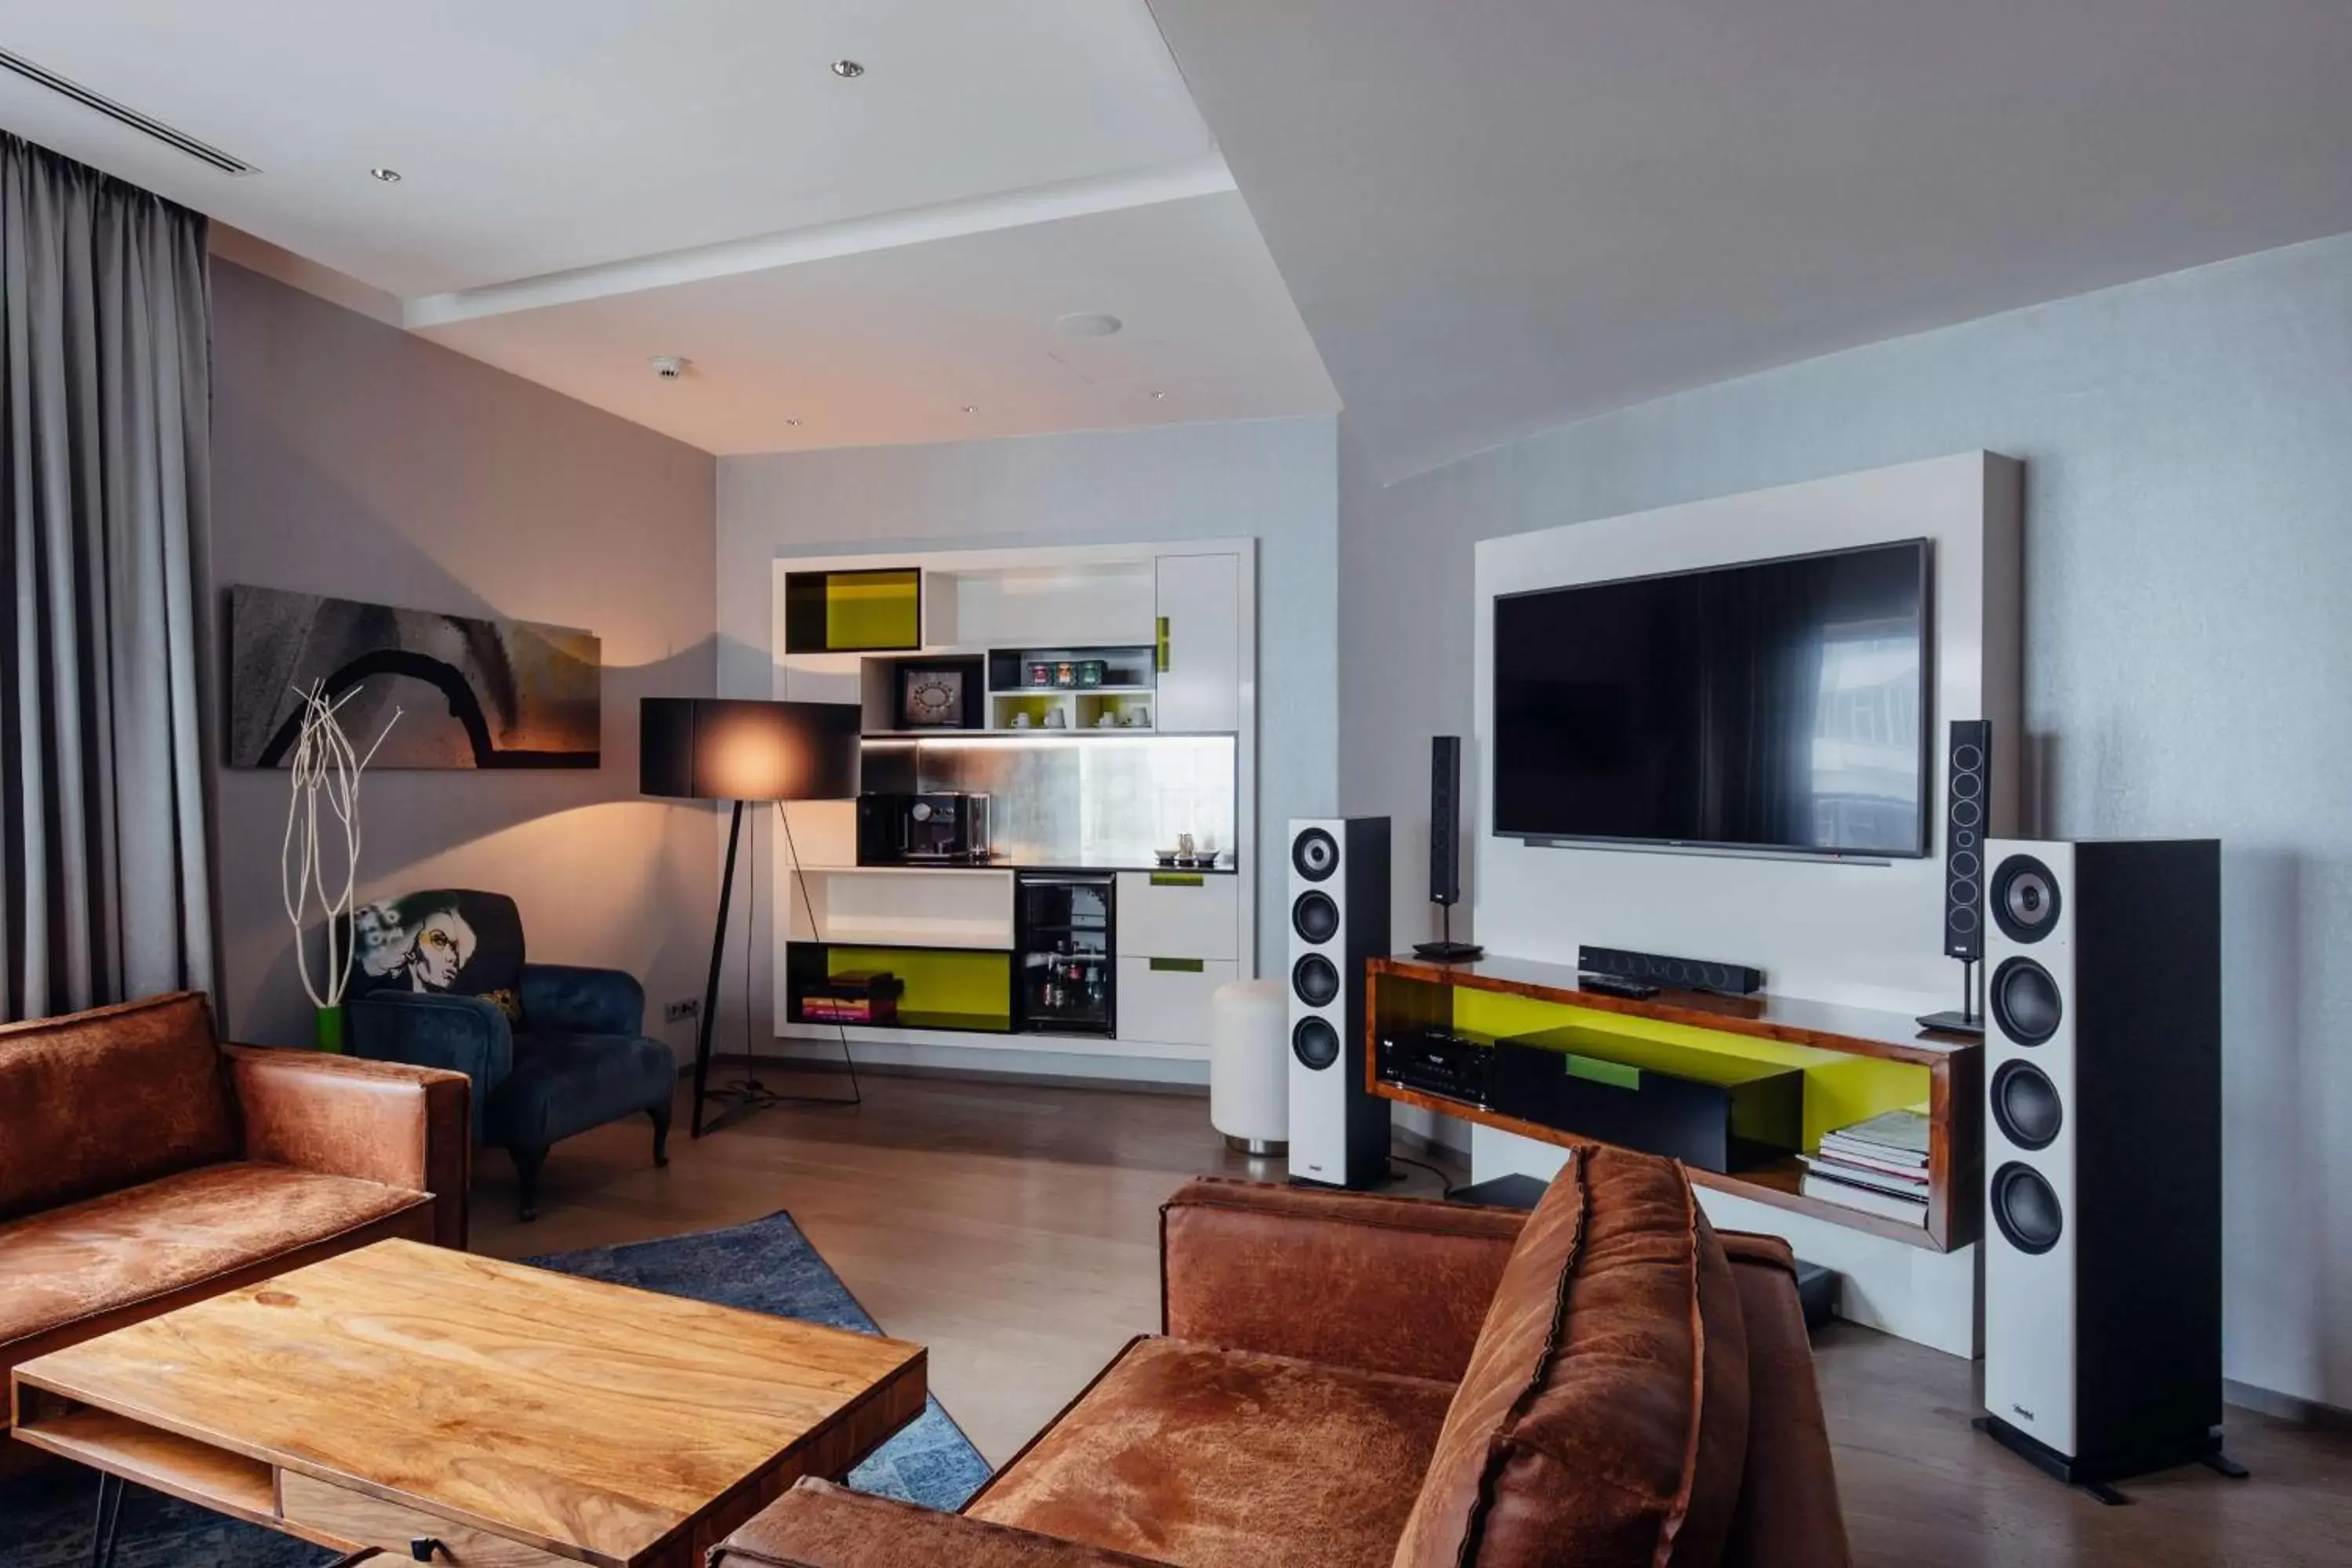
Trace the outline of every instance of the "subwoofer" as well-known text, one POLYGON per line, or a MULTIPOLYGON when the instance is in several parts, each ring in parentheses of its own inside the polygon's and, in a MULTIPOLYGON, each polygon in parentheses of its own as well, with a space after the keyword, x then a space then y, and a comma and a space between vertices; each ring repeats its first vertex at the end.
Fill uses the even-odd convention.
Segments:
POLYGON ((2218 1462, 2221 1400, 2219 850, 2213 841, 2030 842, 1986 840, 1987 1080, 1984 1430, 2062 1479, 2091 1486, 2195 1459, 2218 1462))
POLYGON ((1293 1181, 1334 1186, 1371 1187, 1386 1182, 1391 1103, 1369 1092, 1366 1056, 1365 961, 1388 952, 1391 885, 1390 824, 1386 817, 1294 821, 1290 826, 1288 1016, 1290 1021, 1289 1159, 1293 1181))
POLYGON ((1947 894, 1944 909, 1944 953, 1969 963, 1983 957, 1983 858, 1990 791, 1990 722, 1980 721, 1953 721, 1949 726, 1947 753, 1946 883, 1947 894))

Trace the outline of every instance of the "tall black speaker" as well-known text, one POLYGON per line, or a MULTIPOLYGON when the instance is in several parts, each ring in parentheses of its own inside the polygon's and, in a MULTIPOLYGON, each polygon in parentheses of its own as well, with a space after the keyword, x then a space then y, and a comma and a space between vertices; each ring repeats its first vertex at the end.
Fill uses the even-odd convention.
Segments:
POLYGON ((1927 1029, 1980 1036, 1984 1023, 1976 1005, 1977 966, 1983 961, 1985 846, 1991 825, 1991 724, 1986 720, 1956 720, 1949 722, 1946 759, 1945 849, 1945 896, 1941 904, 1943 952, 1963 963, 1961 1009, 1922 1016, 1917 1021, 1927 1029))
POLYGON ((1968 963, 1983 958, 1983 858, 1989 800, 1991 727, 1988 721, 1953 721, 1949 726, 1947 756, 1946 879, 1947 893, 1944 908, 1944 952, 1968 963))
POLYGON ((1433 737, 1430 805, 1430 899, 1442 909, 1443 934, 1440 941, 1415 944, 1415 954, 1439 963, 1472 962, 1483 956, 1483 950, 1474 944, 1452 941, 1451 912, 1461 898, 1459 849, 1462 743, 1459 736, 1433 737))
POLYGON ((2224 1468, 2216 1430, 2221 1418, 2221 1353, 2220 874, 2218 844, 2209 840, 2055 843, 1988 839, 1986 1201, 1984 1429, 2060 1479, 2089 1486, 2200 1458, 2224 1468))
POLYGON ((1438 736, 1433 738, 1430 837, 1430 899, 1437 904, 1450 906, 1460 901, 1458 851, 1461 741, 1458 736, 1438 736))
POLYGON ((1291 1047, 1288 1112, 1290 1172, 1295 1182, 1361 1188, 1381 1185, 1387 1180, 1391 1102, 1370 1092, 1366 1056, 1366 962, 1389 951, 1391 869, 1389 818, 1296 820, 1290 824, 1290 889, 1288 1008, 1291 1047))

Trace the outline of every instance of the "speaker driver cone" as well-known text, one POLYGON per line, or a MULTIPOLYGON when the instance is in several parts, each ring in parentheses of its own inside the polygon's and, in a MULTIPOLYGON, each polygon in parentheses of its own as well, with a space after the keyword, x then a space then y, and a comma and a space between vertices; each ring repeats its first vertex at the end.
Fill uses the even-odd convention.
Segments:
POLYGON ((1995 1072, 1990 1089, 1992 1115, 2002 1135, 2011 1143, 2028 1150, 2043 1150, 2056 1139, 2063 1122, 2063 1107, 2056 1089, 2047 1075, 2031 1062, 2012 1058, 1995 1072))
POLYGON ((2000 1165, 1991 1180, 1990 1206, 1998 1227, 2011 1245, 2032 1256, 2049 1252, 2057 1243, 2063 1233, 2063 1215, 2056 1193, 2040 1173, 2019 1162, 2000 1165))
POLYGON ((1339 973, 1329 959, 1319 953, 1309 953, 1298 961, 1293 971, 1292 983, 1295 994, 1309 1006, 1320 1007, 1328 1005, 1338 997, 1340 986, 1339 973))
POLYGON ((1990 989, 1990 1008, 1993 1020, 2004 1035, 2021 1046, 2036 1047, 2049 1041, 2063 1019, 2063 1005, 2060 990, 2049 972, 2030 958, 2011 957, 1995 971, 1990 989))
POLYGON ((1341 1050, 1339 1034, 1329 1022, 1320 1016, 1309 1016, 1300 1020, 1293 1030, 1292 1045, 1295 1057, 1312 1071, 1328 1069, 1338 1059, 1341 1050))
POLYGON ((2053 929, 2062 905, 2057 881, 2045 865, 2030 855, 2013 855, 2000 862, 1992 878, 1990 902, 1997 923, 2010 939, 2023 944, 2039 942, 2053 929))
POLYGON ((1294 930, 1306 942, 1318 945, 1329 942, 1339 929, 1340 918, 1337 905, 1328 894, 1317 889, 1310 889, 1295 900, 1293 910, 1294 930))
POLYGON ((1331 834, 1320 827, 1308 829, 1299 834, 1294 844, 1292 857, 1293 867, 1300 876, 1309 881, 1319 882, 1328 878, 1336 868, 1339 861, 1339 847, 1331 834))

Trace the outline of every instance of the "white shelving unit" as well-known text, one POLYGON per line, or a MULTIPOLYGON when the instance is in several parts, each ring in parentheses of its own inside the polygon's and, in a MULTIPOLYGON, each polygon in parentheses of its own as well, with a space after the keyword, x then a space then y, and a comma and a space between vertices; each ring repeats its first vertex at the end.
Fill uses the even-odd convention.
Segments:
MULTIPOLYGON (((790 574, 911 568, 921 572, 921 648, 778 654, 772 690, 780 699, 859 702, 867 740, 902 745, 908 741, 1055 736, 1056 741, 1233 736, 1232 870, 1171 874, 1118 866, 1118 1033, 1114 1038, 850 1026, 852 1042, 918 1051, 929 1059, 960 1051, 1206 1063, 1208 1000, 1218 984, 1255 973, 1256 858, 1255 541, 800 558, 774 563, 774 648, 785 649, 785 581, 790 574), (971 705, 963 726, 907 727, 900 697, 904 671, 934 667, 954 669, 971 705), (1108 666, 1097 686, 1034 684, 1025 665, 1097 658, 1108 666)), ((832 1035, 790 1017, 792 951, 795 943, 971 951, 1012 948, 1013 869, 856 866, 854 805, 811 802, 790 807, 815 915, 798 904, 776 930, 776 1035, 831 1039, 832 1035)), ((787 889, 793 866, 780 836, 774 887, 787 889)))

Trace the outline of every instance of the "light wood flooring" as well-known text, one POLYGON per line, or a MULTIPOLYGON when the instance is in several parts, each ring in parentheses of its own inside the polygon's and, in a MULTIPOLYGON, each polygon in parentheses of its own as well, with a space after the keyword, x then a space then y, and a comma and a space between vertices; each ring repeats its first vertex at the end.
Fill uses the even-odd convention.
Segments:
MULTIPOLYGON (((484 1155, 475 1188, 474 1247, 505 1258, 643 1239, 746 1221, 787 1209, 887 1333, 929 1345, 931 1388, 992 1463, 1003 1462, 1132 1336, 1158 1327, 1157 1205, 1185 1177, 1202 1173, 1281 1177, 1226 1152, 1198 1096, 869 1076, 862 1110, 772 1108, 689 1141, 681 1095, 669 1168, 652 1169, 646 1122, 621 1123, 558 1145, 543 1173, 540 1221, 515 1223, 511 1169, 498 1152, 484 1155)), ((2131 1483, 2132 1507, 2111 1508, 2054 1484, 1970 1430, 1975 1370, 1969 1363, 1842 1323, 1822 1333, 1815 1347, 1855 1560, 1865 1568, 2269 1568, 2352 1564, 2352 1438, 2231 1409, 2227 1446, 2255 1477, 2239 1483, 2194 1468, 2131 1483)), ((836 1092, 840 1077, 783 1073, 782 1086, 836 1092)), ((1437 1177, 1413 1170, 1404 1191, 1435 1194, 1437 1177)))

